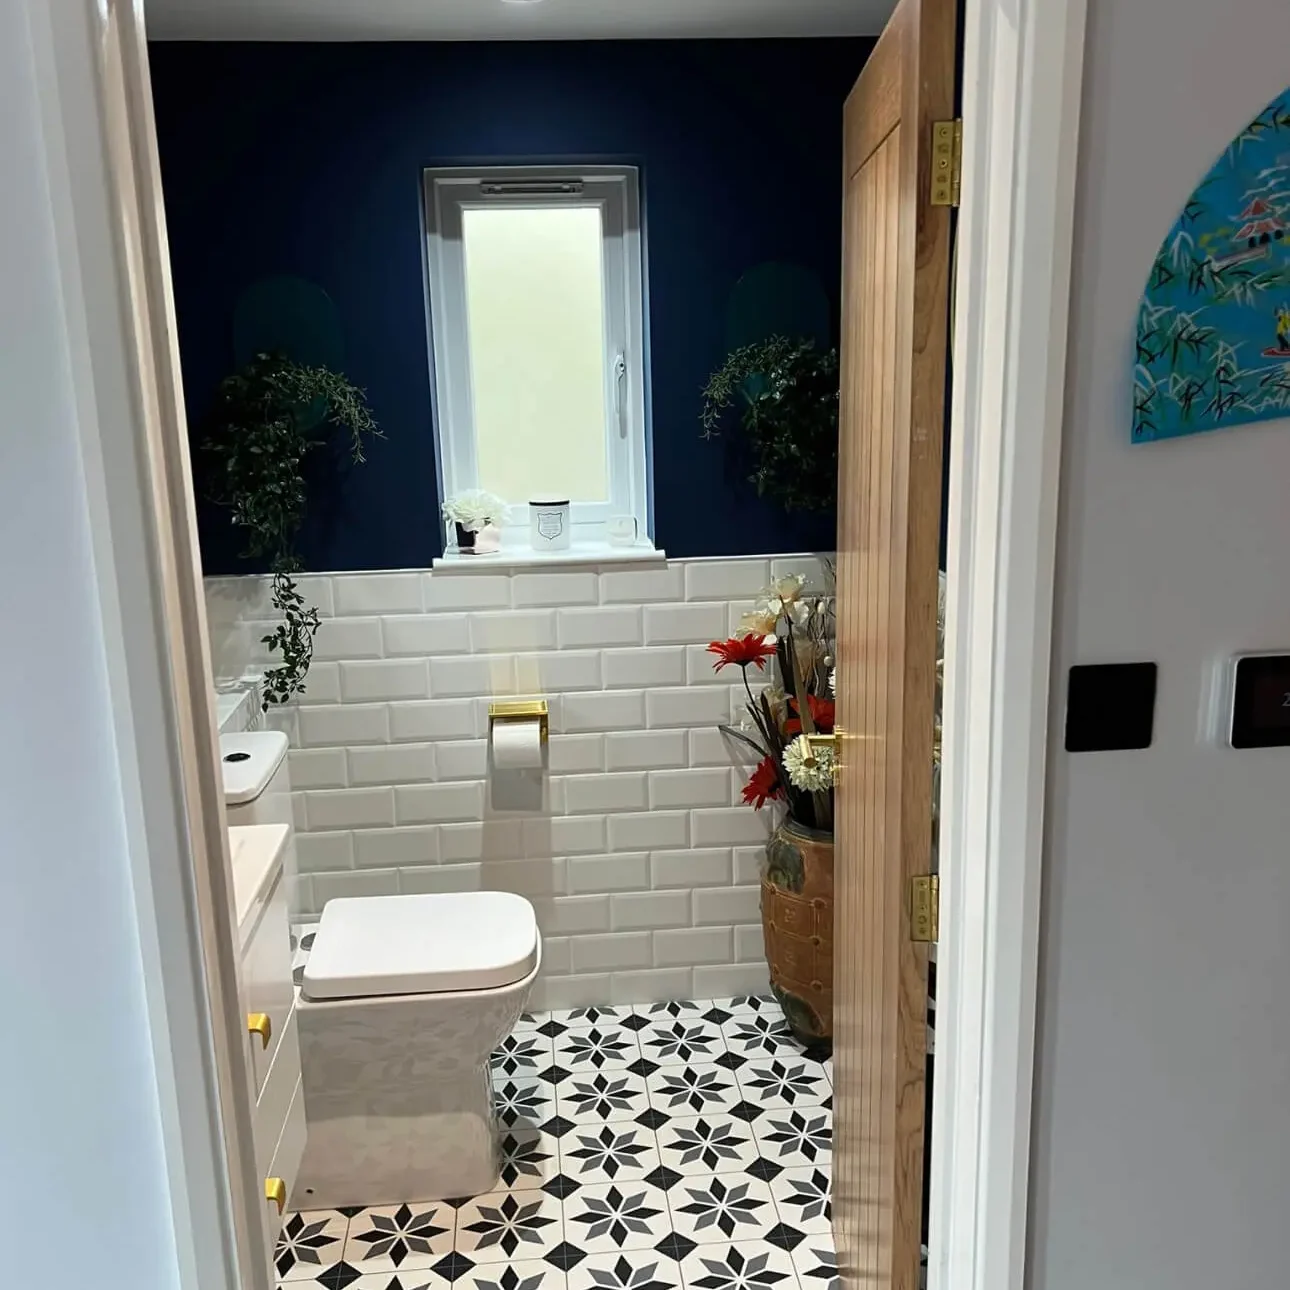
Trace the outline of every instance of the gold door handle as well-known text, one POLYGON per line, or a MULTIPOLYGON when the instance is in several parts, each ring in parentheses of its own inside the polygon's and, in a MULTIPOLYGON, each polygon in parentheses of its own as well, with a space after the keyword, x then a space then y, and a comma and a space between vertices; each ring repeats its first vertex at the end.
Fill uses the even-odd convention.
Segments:
POLYGON ((267 1050, 270 1044, 272 1032, 271 1020, 268 1014, 261 1012, 247 1014, 247 1026, 249 1033, 260 1035, 263 1049, 267 1050))
POLYGON ((276 1204, 278 1214, 281 1215, 284 1211, 287 1195, 286 1185, 283 1179, 278 1177, 270 1177, 265 1180, 265 1199, 276 1204))

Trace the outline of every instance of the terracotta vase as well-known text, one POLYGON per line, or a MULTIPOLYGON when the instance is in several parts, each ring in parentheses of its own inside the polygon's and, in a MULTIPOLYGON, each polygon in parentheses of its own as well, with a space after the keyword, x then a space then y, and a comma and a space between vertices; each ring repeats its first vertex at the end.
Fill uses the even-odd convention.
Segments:
POLYGON ((811 1048, 831 1046, 833 1013, 834 835, 806 828, 788 818, 773 834, 767 846, 767 866, 762 881, 761 907, 765 947, 772 987, 794 1035, 811 1048))

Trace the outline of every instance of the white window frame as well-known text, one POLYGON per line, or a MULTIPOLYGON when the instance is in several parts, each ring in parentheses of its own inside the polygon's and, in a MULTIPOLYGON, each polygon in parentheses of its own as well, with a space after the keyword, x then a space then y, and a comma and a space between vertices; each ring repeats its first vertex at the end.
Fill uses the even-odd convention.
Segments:
MULTIPOLYGON (((437 461, 442 501, 463 489, 479 487, 467 318, 463 217, 465 209, 504 205, 528 209, 567 206, 599 206, 602 215, 605 342, 606 459, 609 500, 602 503, 573 501, 571 516, 576 546, 605 545, 607 520, 614 516, 634 516, 642 545, 649 541, 649 496, 645 383, 645 302, 638 171, 634 166, 569 166, 500 166, 426 169, 424 176, 437 461)), ((529 498, 506 498, 511 510, 503 541, 518 540, 519 531, 527 531, 529 498)))

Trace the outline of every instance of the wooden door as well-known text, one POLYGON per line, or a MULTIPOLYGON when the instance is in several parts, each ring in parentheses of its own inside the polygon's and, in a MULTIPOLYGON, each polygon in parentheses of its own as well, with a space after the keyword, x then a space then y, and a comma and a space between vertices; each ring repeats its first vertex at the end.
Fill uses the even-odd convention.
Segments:
POLYGON ((930 865, 936 630, 950 251, 950 211, 929 205, 932 122, 953 116, 955 0, 901 0, 846 104, 838 593, 838 718, 841 766, 836 815, 835 1090, 834 1221, 842 1280, 848 1290, 917 1290, 920 1266, 926 1059, 927 947, 910 941, 910 882, 930 865))

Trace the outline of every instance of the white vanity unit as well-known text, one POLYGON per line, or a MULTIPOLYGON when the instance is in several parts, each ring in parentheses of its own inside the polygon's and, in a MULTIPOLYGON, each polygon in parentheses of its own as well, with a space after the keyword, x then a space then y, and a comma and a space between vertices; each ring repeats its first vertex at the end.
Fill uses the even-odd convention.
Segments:
POLYGON ((280 1226, 280 1215, 294 1184, 305 1146, 306 1130, 292 973, 292 954, 285 873, 290 871, 291 828, 284 824, 257 824, 229 827, 230 848, 240 956, 241 1005, 246 1017, 246 1071, 254 1106, 254 1143, 258 1175, 264 1180, 266 1257, 271 1261, 280 1226))

